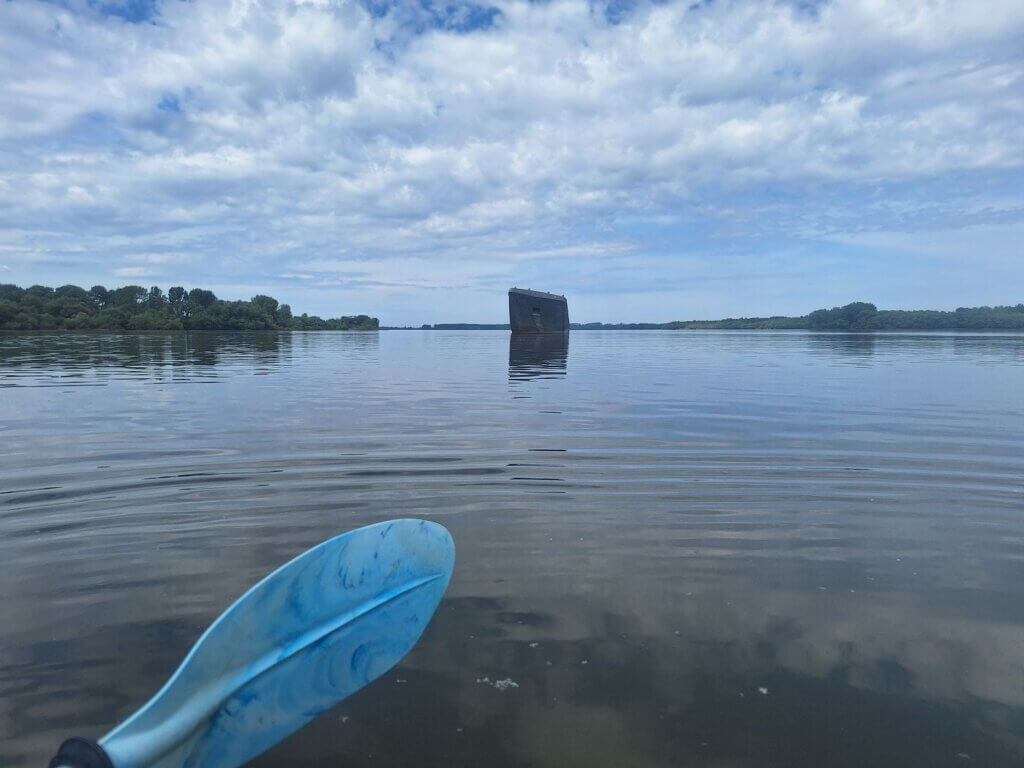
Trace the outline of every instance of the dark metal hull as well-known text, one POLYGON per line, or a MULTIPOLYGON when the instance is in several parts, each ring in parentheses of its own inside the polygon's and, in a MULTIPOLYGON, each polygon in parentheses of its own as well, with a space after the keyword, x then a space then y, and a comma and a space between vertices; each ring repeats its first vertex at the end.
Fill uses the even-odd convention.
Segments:
POLYGON ((509 310, 511 333, 516 334, 539 334, 556 333, 567 334, 569 330, 569 322, 567 302, 564 296, 523 289, 513 288, 509 290, 509 310))

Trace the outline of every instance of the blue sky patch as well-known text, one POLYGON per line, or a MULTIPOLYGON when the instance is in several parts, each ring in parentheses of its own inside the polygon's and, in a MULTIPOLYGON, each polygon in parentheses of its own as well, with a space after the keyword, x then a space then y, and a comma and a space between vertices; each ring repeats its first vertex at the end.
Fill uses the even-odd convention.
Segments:
POLYGON ((172 94, 165 94, 157 104, 157 108, 162 111, 178 113, 181 111, 181 107, 178 98, 172 94))

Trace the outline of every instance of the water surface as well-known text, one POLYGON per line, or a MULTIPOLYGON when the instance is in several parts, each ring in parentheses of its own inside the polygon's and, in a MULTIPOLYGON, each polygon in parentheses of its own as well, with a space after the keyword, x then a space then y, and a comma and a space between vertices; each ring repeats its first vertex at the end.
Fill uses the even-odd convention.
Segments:
POLYGON ((511 340, 507 332, 348 333, 68 335, 0 333, 0 765, 42 766, 63 736, 102 734, 158 689, 208 623, 250 584, 305 548, 352 527, 402 515, 432 518, 453 531, 459 558, 449 593, 419 645, 400 666, 256 761, 259 766, 766 766, 1019 766, 1024 747, 1024 335, 575 332, 567 345, 539 339, 511 340), (483 680, 517 683, 500 691, 483 680))

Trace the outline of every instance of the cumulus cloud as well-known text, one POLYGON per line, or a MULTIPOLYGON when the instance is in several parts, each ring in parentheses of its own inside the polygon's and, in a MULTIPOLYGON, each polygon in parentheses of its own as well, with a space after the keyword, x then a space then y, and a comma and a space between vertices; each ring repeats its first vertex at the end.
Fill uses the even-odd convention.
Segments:
POLYGON ((984 14, 973 3, 843 0, 811 5, 768 1, 610 5, 569 0, 459 4, 212 0, 202 3, 129 4, 120 11, 87 3, 4 3, 0 11, 0 241, 27 281, 44 279, 49 262, 53 281, 108 273, 132 253, 192 253, 187 275, 162 264, 164 275, 223 284, 239 273, 298 304, 345 280, 361 286, 367 311, 399 287, 491 291, 534 277, 538 287, 613 289, 600 275, 659 263, 660 277, 647 282, 652 292, 694 276, 728 275, 716 265, 738 250, 748 250, 747 271, 758 271, 757 259, 821 238, 834 243, 855 232, 1019 223, 1024 159, 1024 6, 1011 0, 987 2, 984 14), (680 254, 699 258, 692 271, 680 254))

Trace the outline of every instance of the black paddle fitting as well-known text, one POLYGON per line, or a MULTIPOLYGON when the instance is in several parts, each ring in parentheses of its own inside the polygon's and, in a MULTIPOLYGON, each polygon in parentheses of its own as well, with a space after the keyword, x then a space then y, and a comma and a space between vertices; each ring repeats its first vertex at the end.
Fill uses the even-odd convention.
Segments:
POLYGON ((100 745, 93 741, 81 738, 69 738, 62 743, 56 755, 49 763, 49 768, 114 768, 112 761, 100 745))

